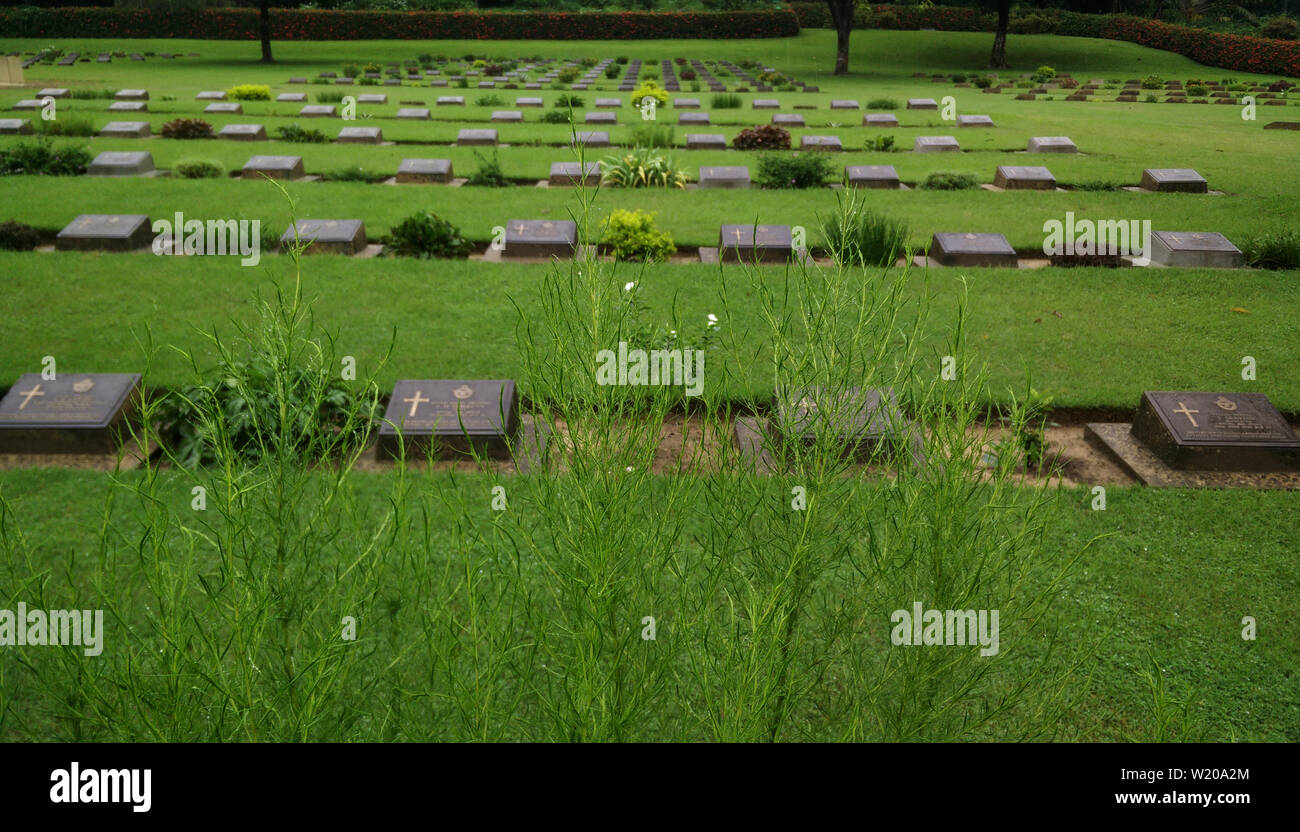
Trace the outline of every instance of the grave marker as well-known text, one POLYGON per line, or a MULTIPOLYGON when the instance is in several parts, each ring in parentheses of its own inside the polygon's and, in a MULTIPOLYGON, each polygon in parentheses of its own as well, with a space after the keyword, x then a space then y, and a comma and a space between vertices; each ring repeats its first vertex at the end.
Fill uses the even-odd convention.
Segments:
POLYGON ((34 374, 23 374, 0 402, 0 453, 25 454, 113 454, 131 438, 128 423, 138 410, 140 374, 79 374, 61 373, 53 380, 34 374))
POLYGON ((507 223, 503 257, 558 257, 562 259, 572 258, 577 249, 577 229, 574 221, 546 220, 512 220, 507 223))
POLYGON ((453 177, 453 168, 451 160, 438 159, 408 158, 402 160, 399 166, 396 179, 398 183, 426 184, 431 183, 449 183, 453 177))
POLYGON ((1016 267, 1018 263, 1015 251, 1003 235, 991 233, 952 233, 940 232, 933 235, 929 255, 930 260, 944 266, 971 267, 1016 267))
POLYGON ((120 215, 84 214, 77 217, 57 234, 56 250, 94 251, 129 251, 148 246, 153 238, 149 218, 145 215, 120 215))
POLYGON ((518 398, 513 380, 399 380, 395 386, 379 430, 377 453, 381 459, 401 456, 404 444, 407 457, 420 457, 432 446, 436 457, 463 455, 473 450, 494 458, 509 458, 510 445, 519 427, 518 398))
POLYGON ((340 220, 306 219, 299 220, 285 231, 280 240, 282 246, 287 246, 293 243, 296 235, 299 241, 307 243, 305 253, 332 253, 348 255, 357 254, 365 248, 366 242, 363 220, 353 219, 340 220))

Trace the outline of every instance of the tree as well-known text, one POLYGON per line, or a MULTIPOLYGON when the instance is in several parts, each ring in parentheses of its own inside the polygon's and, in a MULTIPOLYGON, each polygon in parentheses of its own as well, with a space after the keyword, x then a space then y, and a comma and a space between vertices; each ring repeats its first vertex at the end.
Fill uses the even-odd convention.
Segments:
POLYGON ((271 50, 271 33, 269 15, 269 0, 260 0, 259 23, 259 34, 261 42, 261 47, 262 55, 261 62, 266 63, 274 63, 271 50))
POLYGON ((834 71, 834 75, 843 75, 848 73, 849 49, 849 43, 854 14, 854 0, 827 0, 830 12, 837 34, 837 50, 834 71))
POLYGON ((1006 42, 1011 4, 1011 0, 997 0, 998 21, 989 66, 996 69, 1004 68, 1008 66, 1006 59, 1006 42))

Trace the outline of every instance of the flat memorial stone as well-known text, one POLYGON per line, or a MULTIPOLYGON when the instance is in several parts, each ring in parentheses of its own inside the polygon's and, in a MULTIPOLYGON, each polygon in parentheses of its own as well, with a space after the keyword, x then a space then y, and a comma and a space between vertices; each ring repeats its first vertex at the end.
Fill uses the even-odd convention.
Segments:
POLYGON ((960 151, 960 146, 954 136, 920 136, 915 139, 914 146, 914 152, 922 153, 929 152, 955 152, 960 151))
POLYGON ((584 116, 584 122, 591 124, 617 124, 617 114, 610 112, 586 112, 584 116))
POLYGON ((396 179, 398 183, 406 184, 449 183, 453 177, 453 168, 451 160, 439 159, 408 158, 402 160, 399 166, 396 179))
POLYGON ((776 99, 754 99, 752 102, 752 109, 780 109, 780 102, 776 99))
POLYGON ((805 123, 803 116, 799 114, 783 114, 779 113, 772 116, 771 123, 775 125, 804 127, 805 123))
POLYGON ((228 94, 224 91, 201 91, 195 96, 195 100, 225 100, 228 94))
POLYGON ((84 214, 77 217, 57 234, 56 241, 56 250, 79 250, 128 251, 148 246, 153 238, 150 222, 146 215, 120 215, 84 214))
POLYGON ((398 380, 395 385, 380 427, 376 451, 379 458, 418 458, 432 450, 435 457, 463 455, 472 451, 494 458, 509 458, 511 442, 519 427, 518 398, 514 382, 509 380, 398 380))
POLYGON ((575 186, 579 184, 594 188, 600 181, 601 175, 600 163, 596 162, 586 162, 585 171, 580 175, 580 167, 578 162, 553 162, 550 168, 548 183, 552 186, 575 186))
POLYGON ((1244 265, 1244 254, 1222 234, 1214 232, 1152 231, 1149 256, 1152 263, 1165 266, 1213 268, 1238 268, 1244 265))
POLYGON ((151 126, 149 122, 121 121, 114 121, 105 125, 98 133, 99 137, 114 138, 144 138, 151 136, 151 126))
POLYGON ((147 102, 141 101, 116 101, 107 108, 109 112, 146 112, 148 108, 147 102))
POLYGON ((602 148, 611 146, 609 133, 605 131, 576 131, 570 143, 576 146, 581 145, 592 148, 602 148))
POLYGON ((463 96, 439 96, 436 100, 436 106, 464 106, 465 100, 463 96))
POLYGON ((911 110, 938 110, 937 102, 933 99, 923 98, 917 98, 915 99, 907 99, 906 109, 911 110))
POLYGON ((0 453, 17 454, 114 454, 132 438, 127 423, 137 413, 141 374, 76 374, 60 372, 55 380, 45 379, 39 374, 23 374, 0 402, 0 453))
POLYGON ((1193 169, 1144 169, 1139 187, 1145 190, 1161 192, 1204 193, 1208 192, 1208 182, 1193 169))
POLYGON ((87 169, 87 175, 98 176, 136 176, 147 175, 155 170, 154 160, 150 152, 102 152, 91 162, 87 169))
POLYGON ((388 100, 387 94, 360 94, 355 97, 358 104, 386 104, 388 100))
POLYGON ((677 98, 673 100, 673 107, 676 109, 700 109, 700 99, 690 98, 677 98))
POLYGON ((811 445, 828 434, 842 444, 845 457, 860 460, 869 458, 884 446, 898 445, 908 429, 908 423, 899 406, 895 392, 890 389, 852 387, 836 392, 823 387, 815 386, 793 390, 789 396, 777 395, 775 410, 771 424, 786 441, 811 445))
POLYGON ((840 151, 844 149, 838 136, 803 135, 800 141, 800 150, 807 150, 840 151))
POLYGON ((58 99, 68 97, 70 93, 68 88, 44 88, 37 92, 38 99, 48 97, 58 99))
POLYGON ((40 101, 36 99, 23 99, 14 103, 10 108, 12 110, 34 110, 39 109, 43 106, 40 101))
POLYGON ((1038 166, 998 166, 995 174, 994 185, 1005 190, 1025 189, 1034 190, 1053 190, 1056 186, 1056 180, 1047 167, 1038 166))
POLYGON ((356 143, 379 144, 383 142, 382 129, 377 127, 344 127, 339 132, 336 140, 340 143, 356 143))
POLYGON ((719 240, 719 252, 722 262, 775 263, 789 261, 793 252, 791 226, 783 225, 723 224, 720 229, 719 240))
POLYGON ((34 130, 29 119, 0 119, 0 135, 29 135, 34 133, 34 130))
POLYGON ((681 112, 678 117, 678 124, 691 125, 707 125, 711 123, 711 118, 709 113, 703 112, 681 112))
POLYGON ((242 102, 215 102, 205 106, 203 112, 221 114, 243 114, 242 102))
POLYGON ((366 246, 366 239, 363 221, 358 219, 331 220, 315 219, 299 220, 287 229, 280 239, 282 247, 293 243, 295 239, 295 227, 299 241, 308 243, 306 253, 320 252, 352 255, 361 252, 366 246))
POLYGON ((727 146, 725 135, 717 134, 686 134, 686 145, 687 149, 696 149, 725 150, 727 146))
POLYGON ((507 123, 516 123, 523 122, 523 115, 521 111, 494 111, 491 115, 490 122, 507 123))
POLYGON ((544 106, 544 100, 540 97, 517 97, 515 103, 516 107, 535 107, 539 108, 544 106))
POLYGON ((217 135, 221 138, 239 141, 264 141, 269 139, 264 126, 260 124, 230 124, 221 128, 217 135))
POLYGON ((1143 393, 1131 427, 1132 436, 1170 467, 1181 470, 1275 472, 1300 472, 1300 438, 1263 393, 1240 393, 1149 391, 1143 393))
POLYGON ((831 100, 830 109, 835 110, 855 110, 860 109, 860 103, 856 100, 831 100))
POLYGON ((335 106, 331 105, 306 105, 299 110, 299 117, 337 117, 337 110, 335 106))
POLYGON ((877 166, 846 166, 845 171, 845 180, 847 185, 851 187, 862 187, 876 189, 897 189, 902 185, 894 166, 884 165, 877 166))
POLYGON ((994 127, 995 125, 991 118, 987 115, 959 115, 956 121, 957 127, 994 127))
POLYGON ((463 146, 492 146, 498 144, 498 133, 496 129, 473 128, 459 130, 456 144, 463 146))
POLYGON ((280 180, 293 180, 305 176, 302 156, 268 155, 256 155, 249 158, 241 170, 241 179, 260 179, 264 177, 280 180))
POLYGON ((863 126, 876 127, 898 127, 899 123, 896 116, 891 113, 872 113, 864 115, 863 122, 863 126))
POLYGON ((504 257, 558 257, 562 259, 572 258, 577 248, 577 233, 576 224, 572 221, 544 220, 512 220, 507 223, 504 249, 502 253, 504 257))
POLYGON ((149 94, 147 90, 139 89, 124 89, 115 92, 115 98, 119 100, 149 100, 149 94))
POLYGON ((399 108, 395 117, 400 119, 427 120, 431 118, 431 111, 427 108, 399 108))
POLYGON ((306 93, 296 93, 287 92, 278 94, 275 100, 282 103, 301 103, 306 102, 307 98, 306 93))
POLYGON ((598 108, 622 108, 622 98, 597 98, 594 105, 598 108))
POLYGON ((699 188, 740 189, 751 188, 751 179, 748 167, 744 166, 701 166, 699 170, 699 188))
POLYGON ((1077 145, 1068 137, 1060 136, 1052 137, 1030 137, 1026 152, 1035 153, 1077 153, 1077 145))
POLYGON ((1015 251, 1003 235, 991 233, 940 233, 933 234, 929 255, 930 259, 943 266, 990 267, 1016 267, 1018 263, 1015 251))

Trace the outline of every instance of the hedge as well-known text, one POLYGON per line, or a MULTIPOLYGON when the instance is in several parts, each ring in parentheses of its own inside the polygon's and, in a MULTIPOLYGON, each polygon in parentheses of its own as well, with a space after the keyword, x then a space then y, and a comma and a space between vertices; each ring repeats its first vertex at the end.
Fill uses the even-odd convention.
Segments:
MULTIPOLYGON (((1039 9, 1011 17, 1009 31, 1014 34, 1049 34, 1122 40, 1183 55, 1203 65, 1237 71, 1300 77, 1300 42, 1228 34, 1123 15, 1091 15, 1061 10, 1039 9)), ((877 5, 856 11, 854 28, 921 29, 992 32, 995 27, 995 16, 977 9, 937 6, 927 8, 877 5)), ((803 28, 833 28, 828 8, 825 2, 796 2, 790 4, 803 28)))
MULTIPOLYGON (((608 40, 613 39, 762 38, 796 36, 799 31, 798 19, 791 9, 717 12, 588 12, 554 13, 538 12, 273 10, 270 17, 273 40, 450 39, 608 40)), ((235 9, 180 10, 167 13, 138 9, 61 7, 0 9, 0 36, 43 38, 167 38, 241 40, 258 38, 258 10, 249 8, 235 9)))

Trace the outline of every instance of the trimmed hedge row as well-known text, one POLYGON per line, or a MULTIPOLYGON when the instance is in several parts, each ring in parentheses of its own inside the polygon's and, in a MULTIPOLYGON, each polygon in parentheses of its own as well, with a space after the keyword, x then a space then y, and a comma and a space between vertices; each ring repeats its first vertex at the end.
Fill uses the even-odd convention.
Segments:
MULTIPOLYGON (((757 11, 702 12, 488 12, 284 10, 274 9, 270 17, 273 40, 442 39, 522 39, 541 40, 616 39, 763 38, 796 36, 799 31, 798 17, 789 9, 757 11)), ((150 9, 66 8, 24 8, 0 10, 0 36, 56 38, 167 38, 241 40, 258 38, 258 10, 252 9, 180 10, 164 14, 150 9)))
MULTIPOLYGON (((1183 55, 1203 65, 1237 71, 1300 77, 1300 42, 1275 40, 1216 32, 1123 15, 1091 15, 1059 10, 1039 9, 1011 17, 1009 31, 1016 34, 1037 33, 1122 40, 1183 55)), ((994 31, 995 16, 977 9, 936 6, 928 8, 877 5, 856 12, 854 28, 879 28, 912 30, 924 28, 951 31, 994 31)), ((795 2, 790 4, 803 28, 833 28, 827 5, 817 2, 795 2)))

